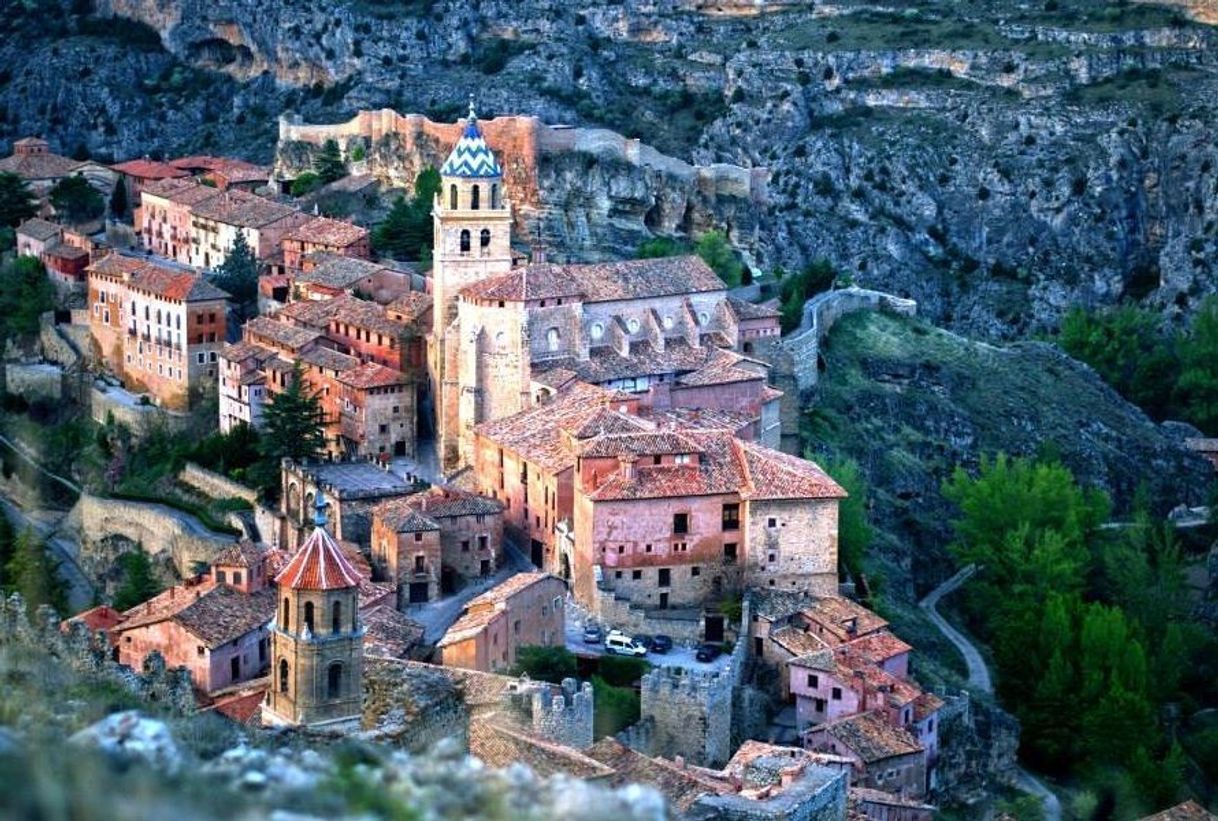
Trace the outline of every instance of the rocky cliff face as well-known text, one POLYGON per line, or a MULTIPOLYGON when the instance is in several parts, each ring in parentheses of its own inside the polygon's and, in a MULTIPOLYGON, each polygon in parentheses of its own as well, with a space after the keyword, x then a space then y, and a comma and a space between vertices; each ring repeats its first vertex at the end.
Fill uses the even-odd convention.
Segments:
MULTIPOLYGON (((436 121, 453 122, 473 91, 484 114, 519 112, 552 123, 606 126, 691 164, 767 168, 771 175, 766 206, 710 210, 656 220, 653 201, 687 196, 654 176, 575 154, 540 169, 539 179, 564 215, 545 224, 550 244, 582 256, 600 242, 618 254, 650 230, 684 233, 718 221, 762 268, 795 268, 824 255, 861 284, 914 296, 932 319, 975 334, 1004 338, 1053 325, 1068 304, 1147 300, 1169 312, 1188 312, 1215 284, 1212 264, 1218 208, 1213 108, 1217 54, 1210 1, 1121 5, 1073 0, 1014 7, 998 0, 929 0, 905 11, 863 5, 635 0, 572 5, 556 0, 456 2, 452 0, 361 0, 345 3, 233 0, 98 0, 95 17, 116 14, 147 23, 160 43, 125 44, 114 38, 5 39, 0 89, 8 112, 2 139, 47 128, 65 151, 78 144, 124 157, 151 148, 229 150, 268 160, 273 147, 268 131, 280 110, 295 110, 310 122, 344 120, 357 110, 422 111, 436 121), (149 102, 138 93, 150 85, 162 99, 149 102)), ((77 18, 65 14, 60 29, 78 31, 77 18)))

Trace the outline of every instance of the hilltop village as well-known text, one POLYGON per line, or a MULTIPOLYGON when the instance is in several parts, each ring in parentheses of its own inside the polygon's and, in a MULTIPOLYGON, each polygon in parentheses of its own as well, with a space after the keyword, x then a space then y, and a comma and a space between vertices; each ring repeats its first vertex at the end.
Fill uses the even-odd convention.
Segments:
MULTIPOLYGON (((66 618, 61 629, 109 664, 140 671, 181 668, 190 680, 181 698, 249 728, 290 728, 310 739, 354 735, 417 751, 449 738, 492 768, 524 763, 536 771, 659 790, 673 818, 926 819, 943 789, 942 728, 969 722, 968 695, 923 689, 911 674, 911 647, 857 600, 839 575, 839 506, 847 493, 819 465, 783 450, 783 396, 772 369, 782 338, 777 306, 727 284, 697 255, 567 265, 549 261, 542 239, 519 237, 504 168, 515 160, 492 151, 472 107, 440 172, 431 212, 434 246, 430 266, 372 259, 369 229, 295 206, 275 170, 224 158, 142 159, 106 166, 60 157, 42 139, 24 139, 0 166, 27 181, 42 211, 15 231, 18 253, 39 259, 55 288, 81 306, 44 320, 41 332, 69 361, 8 364, 8 385, 57 402, 71 397, 64 369, 97 377, 83 388, 98 422, 174 425, 211 406, 216 431, 264 430, 289 398, 314 397, 316 415, 299 421, 316 446, 310 457, 282 460, 271 498, 197 465, 181 478, 217 498, 248 499, 239 535, 175 542, 176 584, 125 610, 104 603, 66 618), (132 223, 97 234, 60 222, 46 195, 56 183, 74 176, 131 204, 132 223), (588 681, 612 654, 638 658, 638 718, 606 732, 598 691, 588 681), (256 262, 256 290, 242 299, 225 291, 217 275, 235 255, 256 262), (573 655, 579 672, 553 683, 519 673, 545 653, 573 655)), ((907 302, 851 293, 843 299, 911 311, 907 302)), ((341 174, 332 185, 357 191, 367 181, 341 174)))

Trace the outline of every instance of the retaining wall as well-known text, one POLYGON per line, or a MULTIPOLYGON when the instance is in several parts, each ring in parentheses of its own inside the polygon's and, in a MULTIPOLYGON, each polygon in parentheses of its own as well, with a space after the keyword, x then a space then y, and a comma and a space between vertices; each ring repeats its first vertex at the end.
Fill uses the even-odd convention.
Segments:
POLYGON ((256 491, 215 472, 211 471, 193 463, 187 463, 179 473, 178 480, 200 491, 213 499, 238 498, 248 501, 252 504, 256 503, 257 495, 256 491))

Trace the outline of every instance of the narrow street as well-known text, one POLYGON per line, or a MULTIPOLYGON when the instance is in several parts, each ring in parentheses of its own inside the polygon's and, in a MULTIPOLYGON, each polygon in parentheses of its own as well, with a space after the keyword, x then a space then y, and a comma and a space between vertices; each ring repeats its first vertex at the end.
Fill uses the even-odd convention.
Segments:
MULTIPOLYGON (((938 602, 945 596, 955 591, 979 570, 975 565, 969 565, 938 586, 919 602, 919 606, 938 629, 959 651, 965 660, 968 672, 968 682, 970 687, 990 695, 994 692, 990 671, 977 647, 962 633, 946 621, 937 611, 938 602)), ((1059 799, 1042 781, 1022 767, 1017 767, 1015 783, 1018 788, 1026 793, 1040 797, 1043 803, 1046 821, 1062 821, 1062 811, 1059 799)))

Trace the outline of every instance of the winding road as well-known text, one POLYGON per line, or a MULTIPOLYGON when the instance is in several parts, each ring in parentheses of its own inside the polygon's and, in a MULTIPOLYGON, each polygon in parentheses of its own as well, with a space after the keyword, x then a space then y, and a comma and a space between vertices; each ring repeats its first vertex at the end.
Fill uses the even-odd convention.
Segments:
MULTIPOLYGON (((938 603, 943 597, 955 591, 978 571, 977 565, 969 565, 938 586, 919 602, 919 606, 935 626, 959 651, 965 660, 968 674, 968 683, 971 688, 992 695, 994 691, 990 672, 979 650, 966 636, 950 624, 937 610, 938 603)), ((1039 797, 1044 805, 1044 816, 1047 821, 1062 821, 1062 812, 1060 802, 1056 795, 1042 782, 1024 768, 1017 766, 1015 778, 1016 786, 1026 793, 1039 797)))

